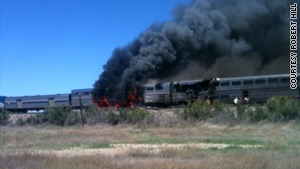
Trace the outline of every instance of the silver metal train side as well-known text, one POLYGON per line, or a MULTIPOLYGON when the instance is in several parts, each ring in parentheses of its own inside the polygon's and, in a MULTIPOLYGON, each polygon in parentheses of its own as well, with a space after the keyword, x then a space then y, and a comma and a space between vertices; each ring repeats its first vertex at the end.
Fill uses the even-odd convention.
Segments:
POLYGON ((299 87, 295 90, 290 89, 290 79, 289 74, 281 74, 279 75, 253 76, 245 77, 223 78, 218 78, 218 82, 214 83, 213 90, 207 90, 209 87, 194 85, 197 84, 206 84, 204 83, 200 83, 204 80, 198 80, 175 82, 171 82, 155 84, 148 84, 144 85, 145 89, 144 96, 144 103, 149 105, 160 104, 175 104, 185 102, 200 100, 205 100, 208 98, 212 100, 219 100, 228 103, 232 103, 233 99, 237 98, 241 99, 247 97, 249 98, 251 103, 261 103, 265 102, 270 98, 274 96, 288 96, 296 98, 300 98, 300 91, 299 87))
POLYGON ((92 94, 91 96, 92 89, 76 89, 71 91, 71 94, 66 94, 46 95, 26 96, 10 97, 6 97, 2 100, 4 100, 4 109, 13 112, 26 112, 32 110, 42 110, 48 107, 55 107, 70 106, 74 108, 78 108, 80 107, 80 103, 82 103, 82 106, 87 106, 92 103, 92 94))

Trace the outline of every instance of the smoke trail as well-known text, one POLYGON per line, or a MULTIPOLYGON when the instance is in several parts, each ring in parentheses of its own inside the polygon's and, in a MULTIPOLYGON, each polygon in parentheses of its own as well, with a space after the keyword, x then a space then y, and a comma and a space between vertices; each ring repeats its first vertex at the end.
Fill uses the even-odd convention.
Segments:
POLYGON ((194 0, 189 4, 177 6, 172 13, 174 17, 173 21, 152 25, 130 44, 123 48, 119 48, 114 51, 112 56, 104 67, 104 71, 94 85, 95 98, 98 95, 120 98, 126 95, 124 92, 141 83, 145 83, 148 79, 160 79, 167 78, 170 80, 178 78, 200 78, 212 76, 233 76, 252 75, 268 73, 287 73, 289 70, 288 64, 289 40, 289 5, 297 0, 198 0, 194 0), (201 72, 192 74, 200 77, 183 76, 190 71, 201 72), (287 68, 282 67, 282 61, 286 62, 287 68))

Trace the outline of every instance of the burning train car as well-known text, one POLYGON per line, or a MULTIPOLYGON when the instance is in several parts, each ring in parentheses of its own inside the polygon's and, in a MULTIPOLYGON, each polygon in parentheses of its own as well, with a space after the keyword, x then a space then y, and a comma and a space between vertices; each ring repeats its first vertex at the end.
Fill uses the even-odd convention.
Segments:
POLYGON ((152 84, 147 84, 143 86, 145 86, 144 99, 144 103, 147 105, 174 105, 188 102, 193 101, 205 99, 212 97, 213 97, 214 93, 215 90, 219 83, 219 79, 215 78, 213 78, 209 80, 195 80, 175 82, 171 82, 152 84))
POLYGON ((190 102, 195 101, 201 101, 209 99, 211 101, 215 100, 219 100, 225 103, 232 103, 235 98, 243 99, 246 98, 251 99, 251 103, 264 103, 270 98, 274 96, 287 96, 295 98, 300 98, 300 89, 294 90, 290 89, 290 81, 289 74, 281 74, 279 75, 251 76, 245 77, 219 78, 213 78, 209 80, 195 80, 191 81, 171 82, 162 83, 154 84, 146 84, 145 87, 144 99, 144 103, 148 105, 175 104, 190 102))

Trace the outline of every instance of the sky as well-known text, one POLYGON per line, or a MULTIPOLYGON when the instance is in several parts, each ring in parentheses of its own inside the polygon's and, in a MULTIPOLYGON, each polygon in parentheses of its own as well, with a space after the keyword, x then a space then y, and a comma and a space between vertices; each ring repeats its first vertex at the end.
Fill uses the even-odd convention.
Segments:
POLYGON ((152 1, 141 0, 70 0, 0 0, 0 95, 5 96, 18 96, 69 93, 74 89, 91 88, 103 70, 102 68, 109 58, 116 47, 123 47, 129 43, 152 24, 163 21, 172 20, 171 10, 175 8, 178 3, 187 3, 191 1, 187 0, 150 0, 152 1))

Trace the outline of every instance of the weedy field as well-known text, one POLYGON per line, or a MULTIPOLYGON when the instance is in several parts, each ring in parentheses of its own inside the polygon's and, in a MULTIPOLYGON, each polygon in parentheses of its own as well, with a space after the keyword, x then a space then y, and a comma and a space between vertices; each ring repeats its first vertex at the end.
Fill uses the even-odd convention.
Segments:
POLYGON ((76 126, 62 127, 49 125, 43 126, 4 126, 0 128, 0 168, 6 169, 17 168, 31 168, 35 169, 46 168, 61 169, 88 168, 158 168, 228 168, 232 169, 239 168, 244 168, 280 169, 284 168, 295 169, 300 168, 300 126, 297 122, 275 123, 239 124, 233 125, 217 125, 199 122, 197 123, 190 123, 180 124, 170 127, 157 127, 153 126, 143 127, 136 125, 121 124, 114 126, 108 124, 104 125, 84 126, 86 127, 76 126))

